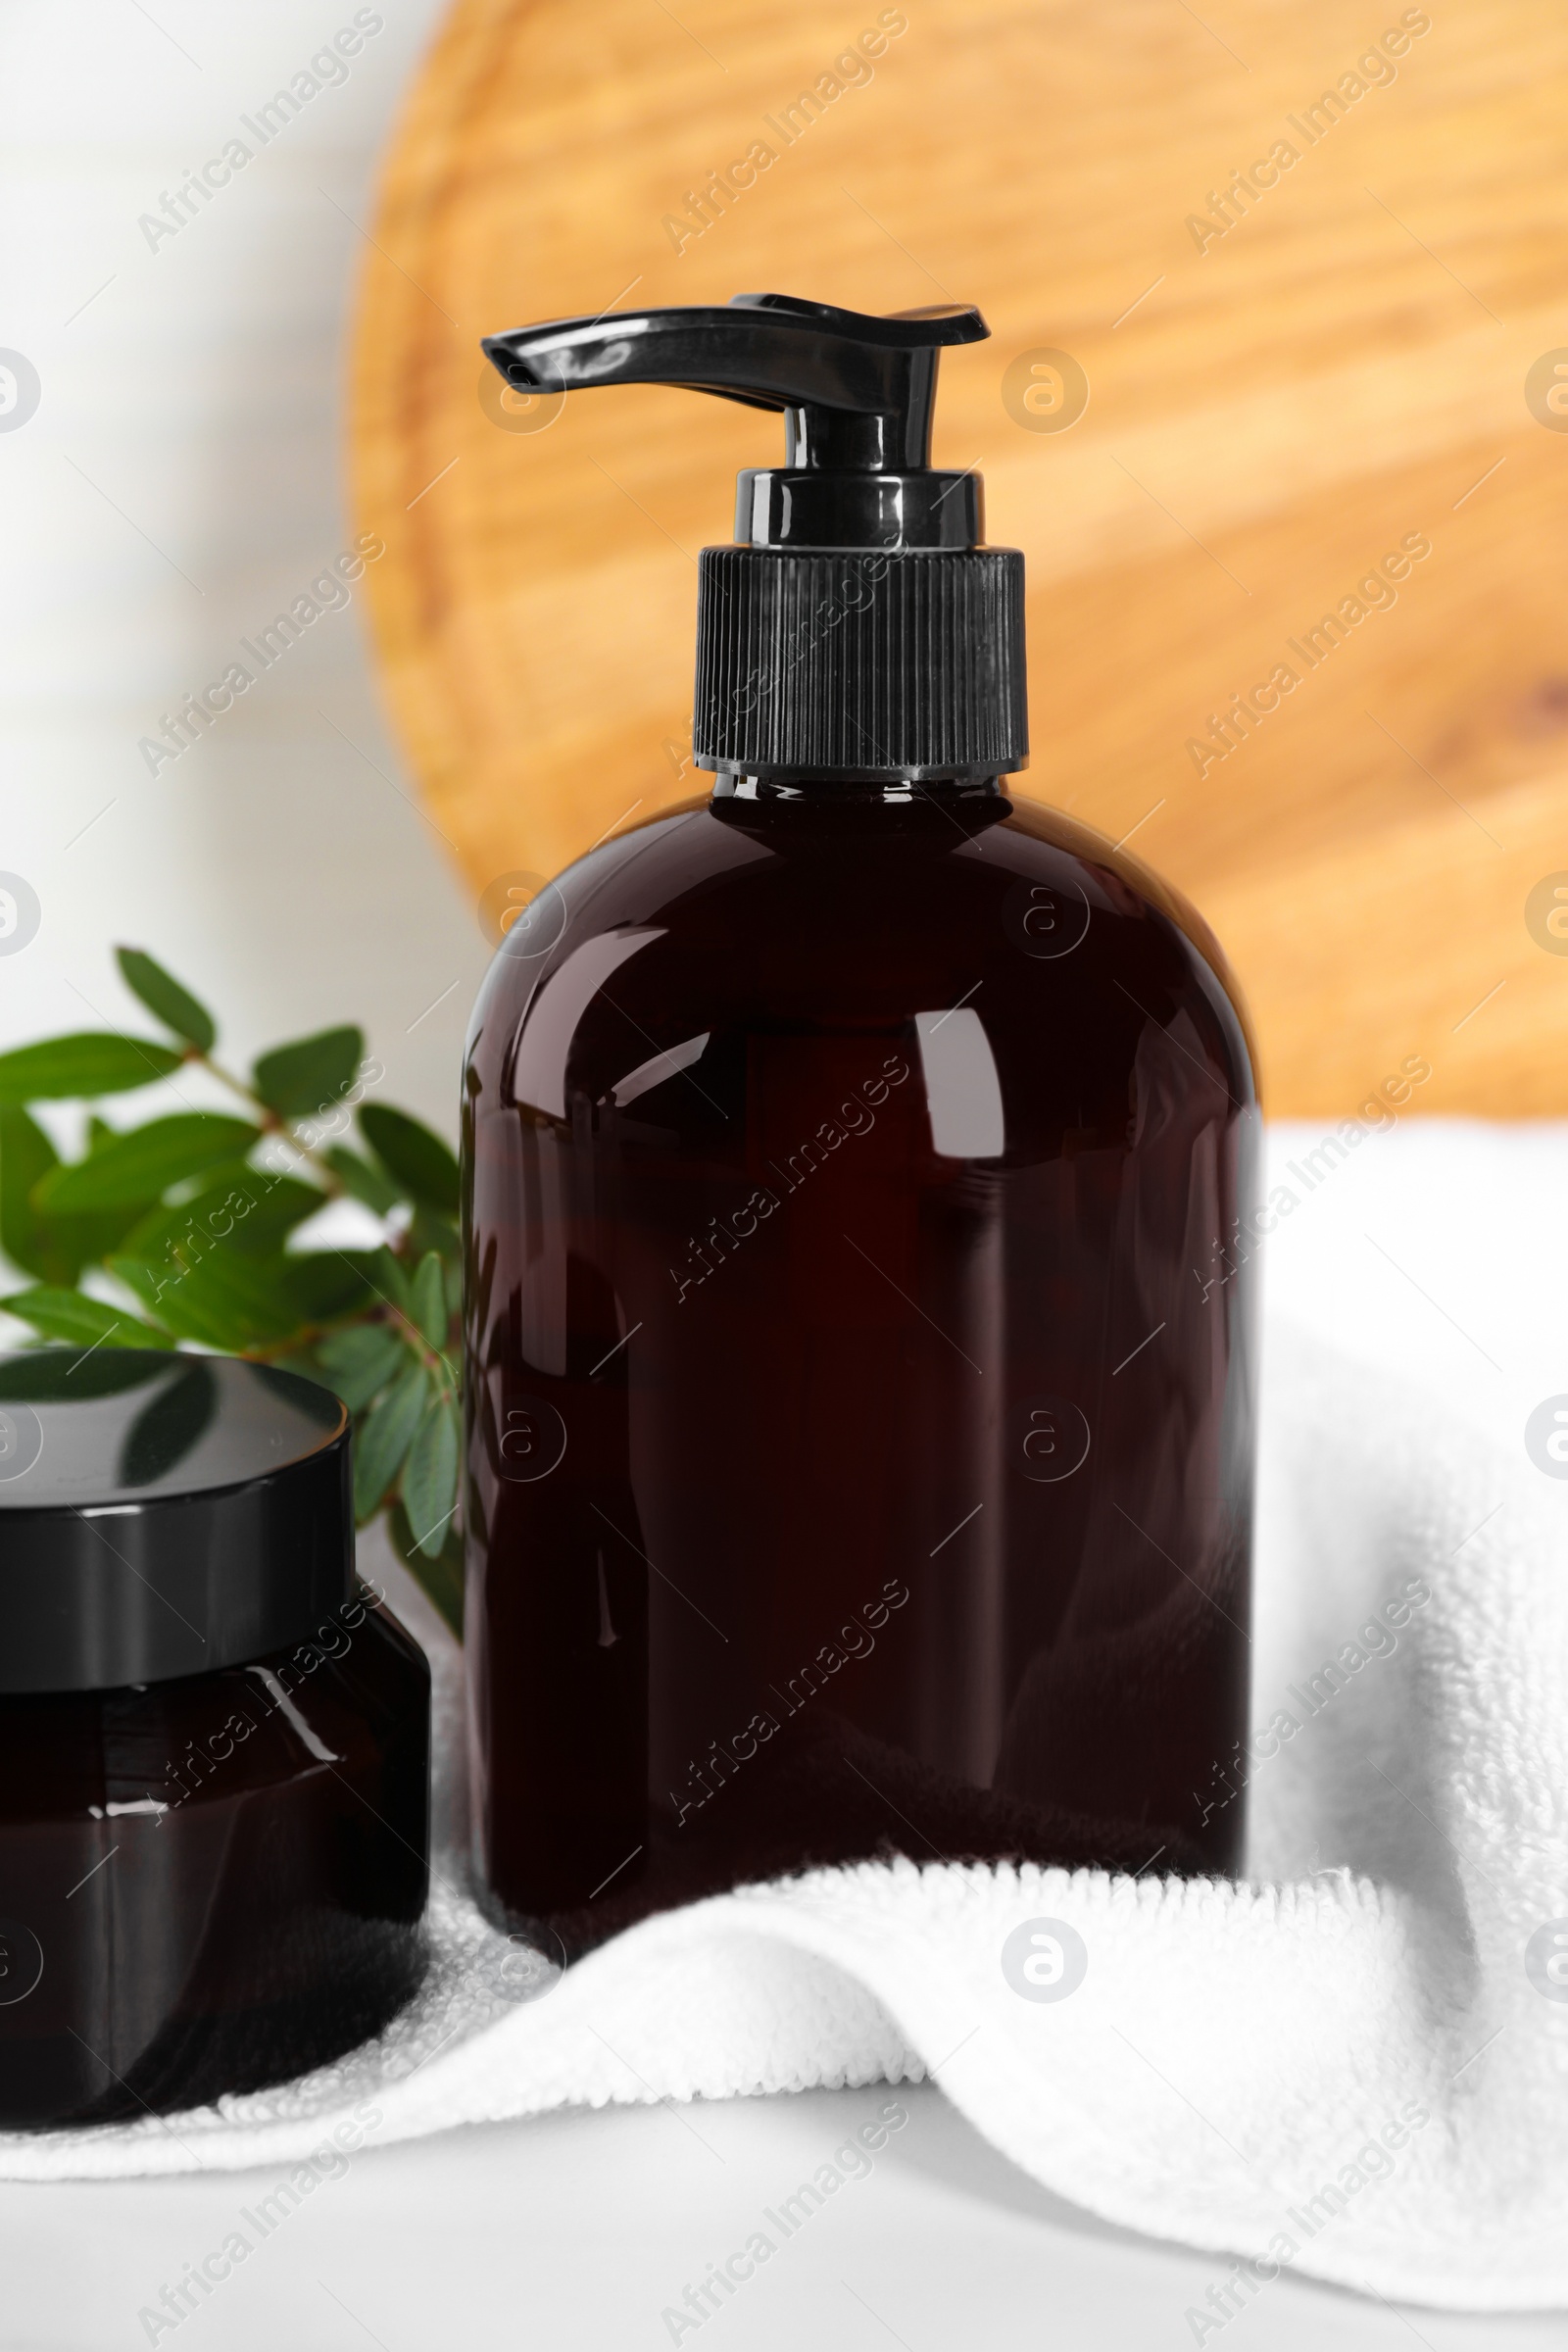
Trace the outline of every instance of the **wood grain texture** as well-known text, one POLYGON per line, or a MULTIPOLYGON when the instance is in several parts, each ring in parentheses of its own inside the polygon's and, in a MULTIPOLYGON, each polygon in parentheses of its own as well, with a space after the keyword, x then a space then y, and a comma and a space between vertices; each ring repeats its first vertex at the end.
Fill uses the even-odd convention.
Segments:
POLYGON ((1178 0, 908 0, 906 30, 789 143, 769 128, 880 13, 864 0, 785 8, 731 0, 459 0, 411 95, 387 167, 366 266, 354 366, 353 439, 358 516, 389 549, 368 576, 389 698, 431 814, 475 893, 511 869, 551 873, 608 830, 699 787, 687 759, 697 548, 731 537, 732 473, 779 454, 777 420, 659 387, 569 399, 545 431, 502 431, 479 405, 481 332, 623 303, 712 301, 763 286, 880 311, 955 296, 981 304, 995 339, 944 359, 936 461, 984 472, 991 537, 1028 554, 1033 762, 1022 787, 1135 847, 1192 896, 1227 944, 1256 1016, 1272 1111, 1338 1116, 1410 1054, 1433 1064, 1420 1107, 1506 1115, 1568 1111, 1568 958, 1538 946, 1524 920, 1531 887, 1568 864, 1568 437, 1526 408, 1526 370, 1568 338, 1568 20, 1551 0, 1431 0, 1431 28, 1310 144, 1300 119, 1401 16, 1388 0, 1215 0, 1198 17, 1178 0), (1042 347, 1074 354, 1093 391, 1071 431, 1023 430, 1001 398, 1007 363, 1042 347), (1286 651, 1410 533, 1433 552, 1313 669, 1286 651), (1199 767, 1188 742, 1283 660, 1302 681, 1239 748, 1199 767), (780 151, 755 184, 677 252, 665 216, 760 138, 780 151), (1201 252, 1187 220, 1282 138, 1299 159, 1201 252))

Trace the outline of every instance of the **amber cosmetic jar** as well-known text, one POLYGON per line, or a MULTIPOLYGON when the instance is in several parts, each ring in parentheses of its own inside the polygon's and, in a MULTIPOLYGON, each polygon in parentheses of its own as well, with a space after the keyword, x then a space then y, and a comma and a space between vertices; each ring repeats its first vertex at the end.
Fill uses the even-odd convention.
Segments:
POLYGON ((100 1348, 0 1355, 0 2130, 76 2126, 187 2108, 302 2074, 380 2030, 419 1984, 428 1867, 429 1672, 423 1654, 379 1598, 355 1579, 348 1415, 335 1396, 304 1378, 239 1360, 100 1348))

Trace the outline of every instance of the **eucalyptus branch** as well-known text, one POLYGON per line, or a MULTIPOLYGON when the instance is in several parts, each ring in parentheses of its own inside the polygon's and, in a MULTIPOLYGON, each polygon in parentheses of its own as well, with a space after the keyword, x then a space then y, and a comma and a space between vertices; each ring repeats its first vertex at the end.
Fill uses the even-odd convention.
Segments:
POLYGON ((110 1031, 74 1033, 0 1053, 0 1255, 28 1285, 0 1296, 4 1312, 31 1330, 34 1346, 70 1348, 113 1386, 155 1381, 184 1347, 282 1367, 337 1394, 354 1419, 355 1514, 362 1525, 385 1515, 396 1546, 455 1630, 462 1625, 460 1372, 455 1301, 459 1265, 459 1164, 445 1141, 396 1104, 363 1100, 368 1072, 361 1029, 346 1024, 286 1042, 258 1057, 247 1079, 219 1057, 218 1022, 205 1005, 144 950, 117 950, 122 980, 170 1035, 168 1044, 110 1031), (199 1065, 244 1113, 255 1142, 277 1140, 306 1182, 287 1188, 218 1174, 233 1158, 232 1121, 193 1107, 135 1126, 105 1126, 94 1106, 199 1065), (384 1227, 384 1251, 293 1250, 292 1235, 328 1200, 361 1199, 404 1225, 384 1227), (62 1157, 31 1106, 70 1101, 92 1112, 77 1155, 62 1157), (338 1134, 348 1143, 347 1177, 332 1162, 338 1134))
POLYGON ((340 1198, 347 1192, 342 1180, 315 1146, 306 1143, 295 1134, 289 1123, 268 1105, 240 1079, 227 1070, 210 1054, 193 1049, 188 1058, 195 1061, 238 1097, 254 1114, 264 1133, 279 1135, 319 1173, 323 1190, 329 1198, 340 1198))

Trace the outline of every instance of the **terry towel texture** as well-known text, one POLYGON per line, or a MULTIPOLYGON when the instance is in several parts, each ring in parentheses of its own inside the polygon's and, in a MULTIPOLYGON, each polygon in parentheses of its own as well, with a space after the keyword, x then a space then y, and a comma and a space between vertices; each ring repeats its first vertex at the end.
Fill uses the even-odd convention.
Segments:
MULTIPOLYGON (((295 2163, 356 2109, 370 2144, 562 2105, 738 2094, 935 2076, 977 2128, 1039 2181, 1112 2221, 1202 2246, 1282 2264, 1392 2297, 1494 2309, 1568 2302, 1568 1491, 1483 1424, 1497 1411, 1446 1412, 1421 1386, 1276 1319, 1267 1329, 1250 1756, 1215 1765, 1214 1802, 1250 1779, 1249 1881, 1239 1885, 1029 1869, 875 1864, 735 1892, 636 1927, 532 1996, 465 1892, 458 1656, 417 1595, 391 1593, 435 1658, 440 1750, 433 1967, 423 1994, 379 2042, 302 2082, 184 2117, 94 2132, 0 2139, 0 2174, 39 2180, 295 2163), (1082 1941, 1083 1979, 1060 1995, 1054 1949, 1034 1922, 1062 1923, 1082 1941)), ((1450 1130, 1445 1152, 1411 1136, 1375 1140, 1376 1152, 1427 1178, 1497 1148, 1481 1132, 1450 1130)), ((1423 1241, 1391 1221, 1379 1226, 1403 1274, 1423 1241)), ((1309 1298, 1310 1252, 1294 1242, 1286 1298, 1309 1298)), ((1320 1209, 1316 1249, 1337 1247, 1352 1187, 1337 1210, 1320 1209)))

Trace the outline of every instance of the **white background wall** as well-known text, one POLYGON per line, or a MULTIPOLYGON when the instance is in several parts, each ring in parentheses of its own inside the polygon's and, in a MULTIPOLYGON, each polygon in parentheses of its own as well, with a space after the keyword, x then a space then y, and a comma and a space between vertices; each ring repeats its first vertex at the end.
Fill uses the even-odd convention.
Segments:
POLYGON ((146 946, 215 1006, 233 1059, 313 1028, 359 1019, 388 1072, 383 1092, 454 1134, 458 1068, 467 1011, 489 954, 443 841, 416 812, 369 666, 364 599, 324 615, 198 743, 152 777, 137 747, 184 693, 204 687, 352 538, 344 498, 344 391, 351 314, 373 207, 374 169, 439 11, 437 0, 378 0, 382 30, 180 233, 150 246, 137 219, 236 134, 258 147, 239 124, 354 19, 355 0, 8 0, 0 16, 0 345, 24 353, 42 380, 37 413, 0 437, 0 867, 25 876, 42 906, 37 937, 0 961, 0 1048, 65 1028, 142 1024, 112 964, 116 941, 146 946))

